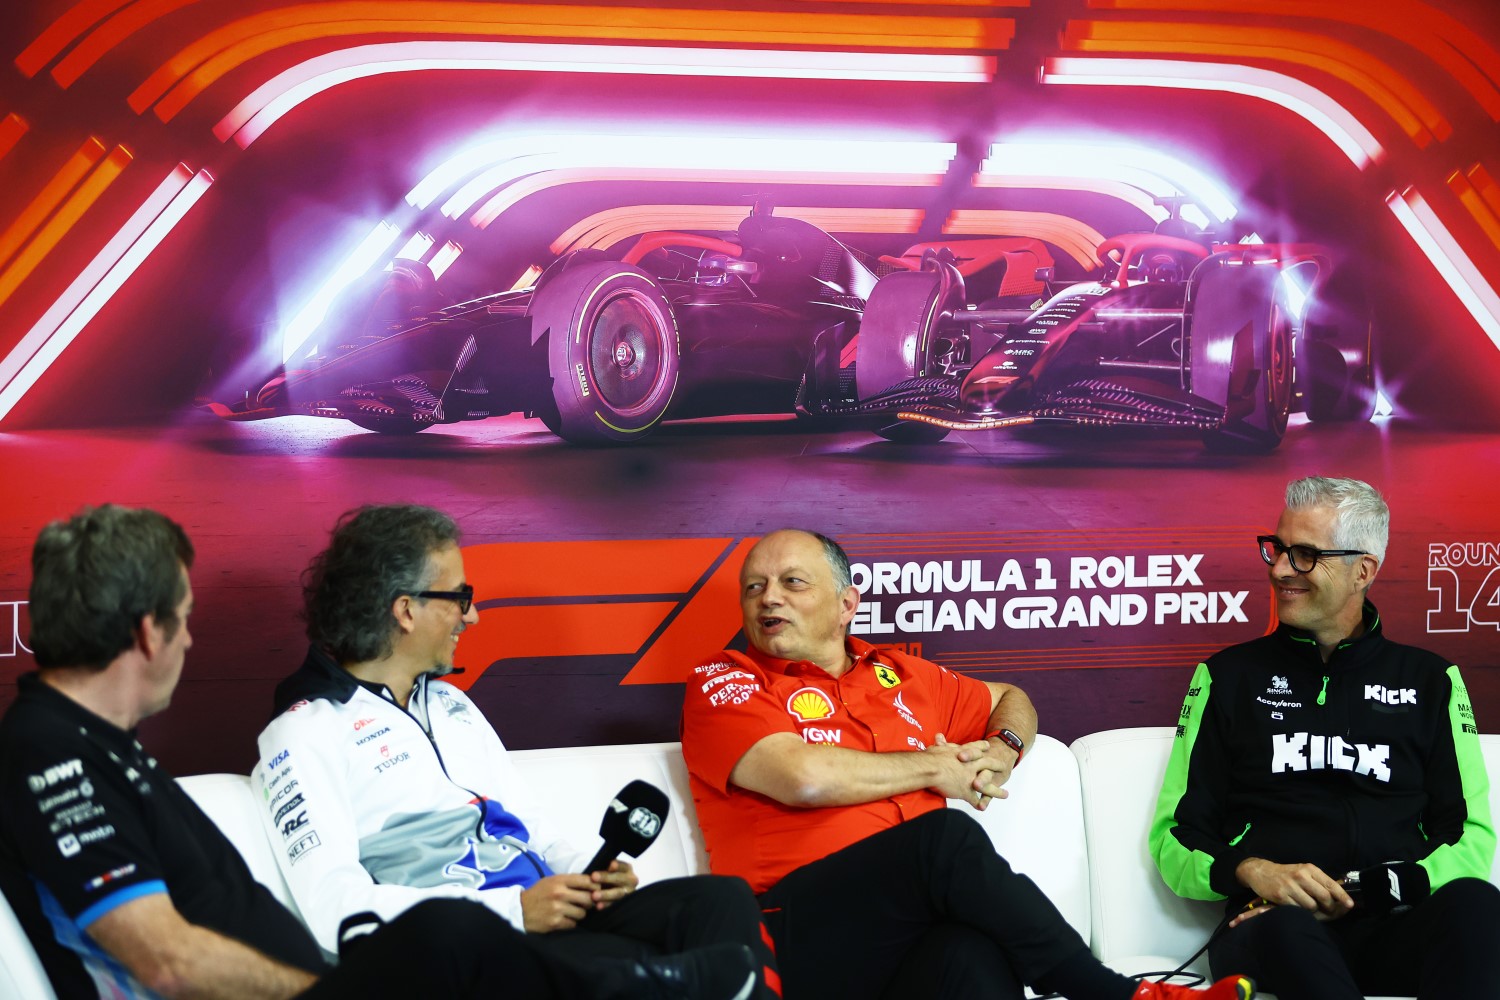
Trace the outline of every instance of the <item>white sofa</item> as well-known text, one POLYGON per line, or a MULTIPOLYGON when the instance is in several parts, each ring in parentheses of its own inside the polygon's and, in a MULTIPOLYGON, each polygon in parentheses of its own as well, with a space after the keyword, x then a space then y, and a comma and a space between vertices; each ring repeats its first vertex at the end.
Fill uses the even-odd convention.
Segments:
MULTIPOLYGON (((1188 902, 1170 895, 1157 877, 1146 851, 1146 832, 1174 730, 1163 728, 1117 730, 1085 736, 1069 747, 1042 735, 1007 785, 1011 796, 974 815, 1012 866, 1032 877, 1103 960, 1126 974, 1172 970, 1206 940, 1221 911, 1218 904, 1188 902)), ((598 824, 606 801, 631 779, 645 779, 669 792, 674 811, 660 837, 635 864, 643 882, 708 870, 678 743, 515 751, 513 755, 537 793, 551 796, 554 813, 577 845, 588 849, 598 844, 598 824)), ((182 784, 241 851, 253 873, 289 906, 293 905, 257 815, 259 807, 246 776, 215 774, 182 778, 182 784)), ((7 903, 0 899, 0 1000, 57 1000, 7 903)), ((1500 736, 1483 736, 1490 773, 1500 774, 1500 736)), ((1492 809, 1500 817, 1500 790, 1492 787, 1492 809)), ((1190 968, 1206 972, 1202 958, 1190 968)))

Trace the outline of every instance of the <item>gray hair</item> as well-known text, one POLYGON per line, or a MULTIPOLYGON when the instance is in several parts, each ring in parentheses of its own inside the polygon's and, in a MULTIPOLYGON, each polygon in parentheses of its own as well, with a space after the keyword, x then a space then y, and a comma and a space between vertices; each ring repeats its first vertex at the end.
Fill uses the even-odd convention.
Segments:
POLYGON ((783 527, 767 533, 765 538, 772 534, 787 532, 802 534, 814 539, 821 545, 832 574, 835 587, 839 593, 853 585, 849 557, 840 544, 829 537, 813 530, 796 527, 783 527))
POLYGON ((1334 548, 1361 550, 1370 553, 1383 563, 1388 542, 1390 511, 1380 493, 1367 483, 1355 479, 1312 476, 1290 482, 1286 488, 1285 501, 1287 509, 1296 510, 1324 507, 1333 508, 1335 512, 1332 544, 1334 548))

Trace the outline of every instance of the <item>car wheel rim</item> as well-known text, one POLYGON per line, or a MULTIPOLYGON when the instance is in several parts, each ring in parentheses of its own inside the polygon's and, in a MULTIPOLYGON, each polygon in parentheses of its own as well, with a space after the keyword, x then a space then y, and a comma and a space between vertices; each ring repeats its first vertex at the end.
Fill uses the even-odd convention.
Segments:
POLYGON ((1268 361, 1269 399, 1273 420, 1284 421, 1290 407, 1292 389, 1290 344, 1290 336, 1286 318, 1279 309, 1275 309, 1271 318, 1272 332, 1269 339, 1270 355, 1268 361))
POLYGON ((668 349, 667 336, 652 302, 637 292, 629 291, 610 298, 596 315, 589 333, 590 361, 595 386, 601 397, 615 411, 627 413, 648 405, 657 389, 663 370, 664 357, 668 349))

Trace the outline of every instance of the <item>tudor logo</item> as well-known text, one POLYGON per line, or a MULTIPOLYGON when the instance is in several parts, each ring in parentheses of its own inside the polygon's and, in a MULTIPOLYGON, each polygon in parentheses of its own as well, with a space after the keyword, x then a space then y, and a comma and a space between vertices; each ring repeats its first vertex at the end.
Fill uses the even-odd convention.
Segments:
POLYGON ((808 722, 826 718, 834 714, 835 708, 828 696, 822 690, 812 687, 804 687, 792 693, 786 702, 787 711, 801 722, 808 722))

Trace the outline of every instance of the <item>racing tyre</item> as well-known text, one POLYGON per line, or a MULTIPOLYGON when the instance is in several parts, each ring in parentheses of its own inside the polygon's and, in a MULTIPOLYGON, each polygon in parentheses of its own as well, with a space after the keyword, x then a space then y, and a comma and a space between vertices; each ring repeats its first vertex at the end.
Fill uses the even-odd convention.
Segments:
POLYGON ((1374 414, 1376 396, 1375 383, 1375 327, 1373 307, 1357 276, 1337 271, 1309 307, 1304 337, 1299 343, 1296 371, 1303 409, 1311 421, 1368 421, 1374 414))
POLYGON ((643 271, 618 261, 589 259, 559 270, 534 292, 528 311, 535 336, 545 332, 555 411, 539 414, 550 429, 569 442, 584 444, 628 442, 644 436, 666 413, 678 382, 680 367, 679 340, 669 301, 660 285, 643 271))
POLYGON ((367 413, 365 414, 346 414, 346 419, 360 428, 391 436, 408 436, 422 431, 433 425, 432 423, 416 421, 407 416, 389 415, 367 413))
MULTIPOLYGON (((964 308, 964 287, 962 278, 950 264, 924 261, 924 270, 893 272, 879 281, 868 298, 861 322, 856 351, 855 381, 858 397, 864 400, 909 378, 932 375, 936 334, 942 314, 964 308)), ((928 424, 904 421, 883 422, 874 429, 877 434, 889 440, 906 443, 938 442, 948 433, 946 429, 928 424)))
POLYGON ((1279 271, 1270 267, 1222 266, 1208 271, 1192 291, 1192 311, 1190 320, 1192 393, 1225 406, 1226 418, 1223 427, 1204 436, 1209 450, 1229 452, 1266 452, 1274 449, 1284 436, 1293 395, 1293 323, 1282 297, 1279 271))

